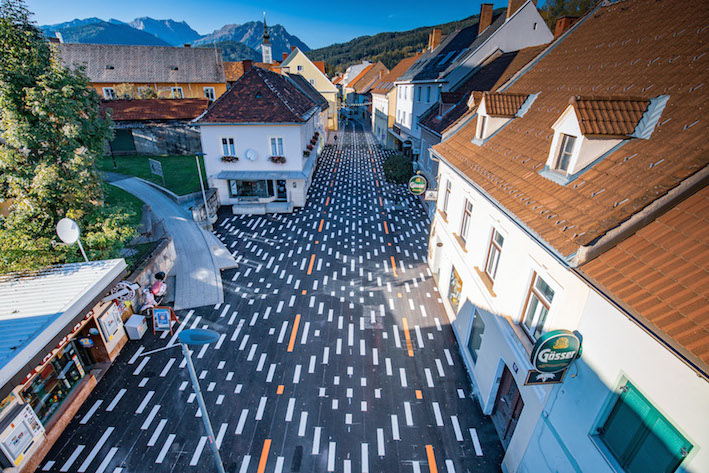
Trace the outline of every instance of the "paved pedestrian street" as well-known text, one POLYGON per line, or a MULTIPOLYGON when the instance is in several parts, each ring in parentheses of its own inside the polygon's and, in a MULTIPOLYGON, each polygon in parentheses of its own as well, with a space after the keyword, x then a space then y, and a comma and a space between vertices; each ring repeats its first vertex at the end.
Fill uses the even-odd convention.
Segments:
MULTIPOLYGON (((348 125, 336 145, 328 145, 321 156, 306 208, 287 215, 235 216, 224 207, 214 232, 236 257, 240 267, 223 272, 225 303, 177 313, 181 323, 178 328, 210 328, 221 334, 217 343, 195 348, 192 355, 227 472, 364 472, 451 473, 499 471, 503 451, 493 427, 472 398, 465 368, 426 260, 429 224, 422 205, 401 185, 385 184, 382 168, 384 153, 360 125, 348 125)), ((212 472, 216 469, 179 346, 153 351, 176 343, 178 333, 155 336, 150 330, 140 342, 131 340, 39 467, 42 472, 212 472)))

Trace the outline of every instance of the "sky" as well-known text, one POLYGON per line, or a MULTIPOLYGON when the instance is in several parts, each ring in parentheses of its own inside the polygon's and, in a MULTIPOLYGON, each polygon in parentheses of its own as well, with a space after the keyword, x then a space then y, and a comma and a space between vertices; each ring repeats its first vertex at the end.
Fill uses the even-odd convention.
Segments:
MULTIPOLYGON (((398 1, 362 0, 356 2, 324 1, 272 0, 268 2, 250 2, 227 0, 123 0, 119 1, 93 0, 26 0, 27 6, 34 14, 34 20, 40 25, 60 23, 78 18, 96 17, 106 20, 113 18, 127 22, 139 17, 147 16, 156 19, 170 19, 187 22, 198 33, 207 34, 229 23, 242 23, 261 19, 264 10, 267 16, 267 24, 282 24, 290 34, 295 35, 313 49, 336 43, 345 42, 356 37, 388 31, 403 31, 423 26, 429 26, 462 19, 480 12, 480 0, 445 0, 441 3, 421 0, 398 1)), ((493 0, 495 8, 507 6, 507 1, 493 0)))

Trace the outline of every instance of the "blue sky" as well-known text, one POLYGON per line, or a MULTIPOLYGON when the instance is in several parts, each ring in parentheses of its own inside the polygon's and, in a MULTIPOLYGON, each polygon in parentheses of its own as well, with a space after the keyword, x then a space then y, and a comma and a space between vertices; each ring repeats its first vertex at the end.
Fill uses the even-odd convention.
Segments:
MULTIPOLYGON (((365 0, 350 2, 317 0, 305 2, 294 0, 273 0, 269 2, 248 2, 228 0, 122 0, 118 1, 92 0, 26 0, 28 8, 35 14, 34 20, 41 25, 58 23, 78 18, 96 17, 104 19, 114 18, 123 21, 129 21, 137 17, 147 16, 158 19, 169 18, 178 21, 185 21, 200 34, 206 34, 228 23, 241 23, 260 19, 264 10, 267 14, 267 24, 283 24, 288 32, 297 36, 313 49, 339 42, 345 42, 357 36, 374 34, 385 31, 400 31, 457 20, 479 13, 481 0, 448 0, 441 2, 411 0, 406 2, 365 0)), ((495 0, 495 7, 506 6, 507 2, 495 0)))

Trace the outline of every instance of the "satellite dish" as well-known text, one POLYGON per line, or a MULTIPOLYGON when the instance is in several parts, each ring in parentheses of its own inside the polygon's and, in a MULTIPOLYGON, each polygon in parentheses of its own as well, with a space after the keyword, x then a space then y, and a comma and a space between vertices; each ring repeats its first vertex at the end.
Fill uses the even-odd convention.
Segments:
POLYGON ((257 159, 258 155, 257 151, 253 149, 248 149, 245 154, 246 158, 251 161, 253 161, 257 159))
POLYGON ((78 224, 70 218, 62 218, 58 223, 56 228, 56 232, 60 239, 66 244, 71 245, 75 243, 79 238, 80 234, 80 230, 78 224))

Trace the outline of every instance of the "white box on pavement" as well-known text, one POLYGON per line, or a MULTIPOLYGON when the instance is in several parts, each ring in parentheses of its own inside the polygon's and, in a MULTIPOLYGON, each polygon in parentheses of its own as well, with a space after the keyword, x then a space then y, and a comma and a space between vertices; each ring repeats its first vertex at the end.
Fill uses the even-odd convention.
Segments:
POLYGON ((141 339, 147 330, 147 323, 145 317, 137 314, 133 314, 128 320, 125 324, 125 328, 127 333, 130 340, 136 340, 141 339))

